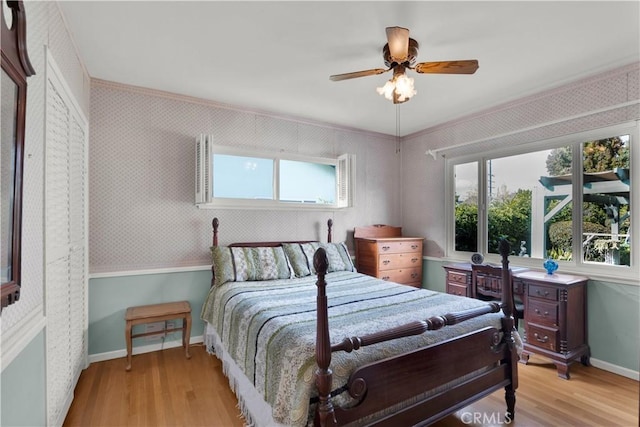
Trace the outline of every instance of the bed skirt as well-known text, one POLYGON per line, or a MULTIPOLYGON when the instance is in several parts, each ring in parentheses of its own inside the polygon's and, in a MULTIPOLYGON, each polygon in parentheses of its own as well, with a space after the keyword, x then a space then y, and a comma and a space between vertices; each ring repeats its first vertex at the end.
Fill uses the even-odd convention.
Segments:
POLYGON ((230 387, 238 399, 238 406, 247 426, 254 427, 288 427, 285 425, 277 422, 273 419, 271 407, 266 402, 235 362, 227 352, 222 344, 219 336, 213 327, 207 321, 206 324, 204 342, 208 353, 212 354, 221 360, 223 373, 229 380, 230 387))

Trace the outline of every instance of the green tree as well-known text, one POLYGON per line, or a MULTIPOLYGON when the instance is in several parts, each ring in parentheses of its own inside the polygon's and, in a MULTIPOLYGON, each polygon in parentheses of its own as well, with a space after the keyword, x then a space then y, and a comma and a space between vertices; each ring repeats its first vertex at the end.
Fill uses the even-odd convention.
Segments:
POLYGON ((550 176, 557 176, 570 174, 572 170, 572 152, 571 147, 560 147, 552 150, 547 157, 546 164, 547 171, 550 176))
MULTIPOLYGON (((583 159, 584 171, 588 173, 608 171, 620 167, 628 167, 629 163, 629 149, 619 136, 600 140, 591 141, 583 143, 583 159)), ((572 167, 572 152, 571 147, 560 147, 555 149, 551 150, 546 160, 546 165, 547 171, 550 176, 557 176, 571 173, 572 167)))
POLYGON ((583 157, 584 171, 588 173, 607 171, 622 167, 628 167, 629 163, 629 149, 618 136, 611 138, 595 141, 586 142, 583 146, 583 157))
POLYGON ((508 193, 505 188, 500 190, 499 197, 492 199, 488 211, 488 220, 489 252, 494 253, 498 253, 498 244, 501 237, 506 237, 514 250, 520 247, 520 241, 530 242, 531 238, 530 231, 531 205, 532 193, 530 190, 519 189, 514 193, 508 193))
POLYGON ((478 251, 477 242, 478 207, 476 203, 466 201, 462 202, 456 203, 455 210, 455 249, 458 251, 463 251, 474 252, 478 251))

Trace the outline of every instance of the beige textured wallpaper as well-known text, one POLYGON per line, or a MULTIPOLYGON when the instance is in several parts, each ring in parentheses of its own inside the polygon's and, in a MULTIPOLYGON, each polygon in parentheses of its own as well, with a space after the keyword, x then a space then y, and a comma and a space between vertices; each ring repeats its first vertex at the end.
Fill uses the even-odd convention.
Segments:
POLYGON ((395 137, 361 132, 297 119, 229 108, 208 101, 96 80, 92 82, 90 125, 90 273, 96 273, 210 265, 209 248, 211 244, 211 220, 216 215, 220 220, 220 244, 242 241, 309 239, 326 240, 326 222, 330 217, 334 222, 334 241, 347 241, 350 246, 353 227, 375 223, 400 224, 400 156, 396 152, 395 137), (198 209, 194 203, 195 161, 195 139, 200 133, 213 134, 216 144, 327 157, 335 157, 343 153, 356 154, 356 190, 355 207, 343 210, 312 211, 306 210, 274 210, 198 209))

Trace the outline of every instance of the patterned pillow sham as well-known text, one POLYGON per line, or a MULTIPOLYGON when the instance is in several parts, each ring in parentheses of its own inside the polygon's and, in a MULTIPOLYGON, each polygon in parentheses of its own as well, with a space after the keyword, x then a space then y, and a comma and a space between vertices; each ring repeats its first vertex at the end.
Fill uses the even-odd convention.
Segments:
POLYGON ((215 274, 215 285, 219 285, 231 281, 258 281, 265 280, 286 279, 292 277, 292 269, 282 247, 233 247, 217 246, 211 248, 213 265, 215 274))
POLYGON ((283 243, 282 246, 287 257, 292 267, 296 277, 305 277, 310 275, 313 262, 313 254, 315 251, 312 246, 319 247, 319 244, 315 243, 304 244, 297 243, 283 243), (306 252, 303 248, 303 244, 307 248, 306 252), (310 258, 307 252, 311 253, 310 258))
POLYGON ((329 261, 328 272, 343 271, 356 271, 352 260, 345 243, 341 242, 342 243, 324 243, 319 245, 325 249, 329 261))
POLYGON ((283 243, 283 247, 287 256, 290 261, 296 277, 304 277, 316 273, 313 263, 313 257, 316 250, 320 247, 325 249, 329 263, 328 272, 343 271, 356 271, 345 243, 327 243, 311 242, 309 243, 283 243))

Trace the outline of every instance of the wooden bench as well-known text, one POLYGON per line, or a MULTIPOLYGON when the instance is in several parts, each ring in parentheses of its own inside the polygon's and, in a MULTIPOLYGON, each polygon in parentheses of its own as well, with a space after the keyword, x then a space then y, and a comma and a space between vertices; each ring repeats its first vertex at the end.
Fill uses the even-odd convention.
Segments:
POLYGON ((185 301, 164 303, 132 307, 127 308, 125 316, 126 324, 125 332, 127 351, 127 362, 126 371, 131 371, 132 355, 132 339, 138 337, 161 334, 182 330, 182 344, 185 350, 186 358, 190 360, 189 345, 191 326, 191 310, 189 302, 185 301), (150 332, 140 333, 132 335, 132 329, 134 325, 170 320, 174 319, 182 319, 182 327, 173 328, 150 332))

